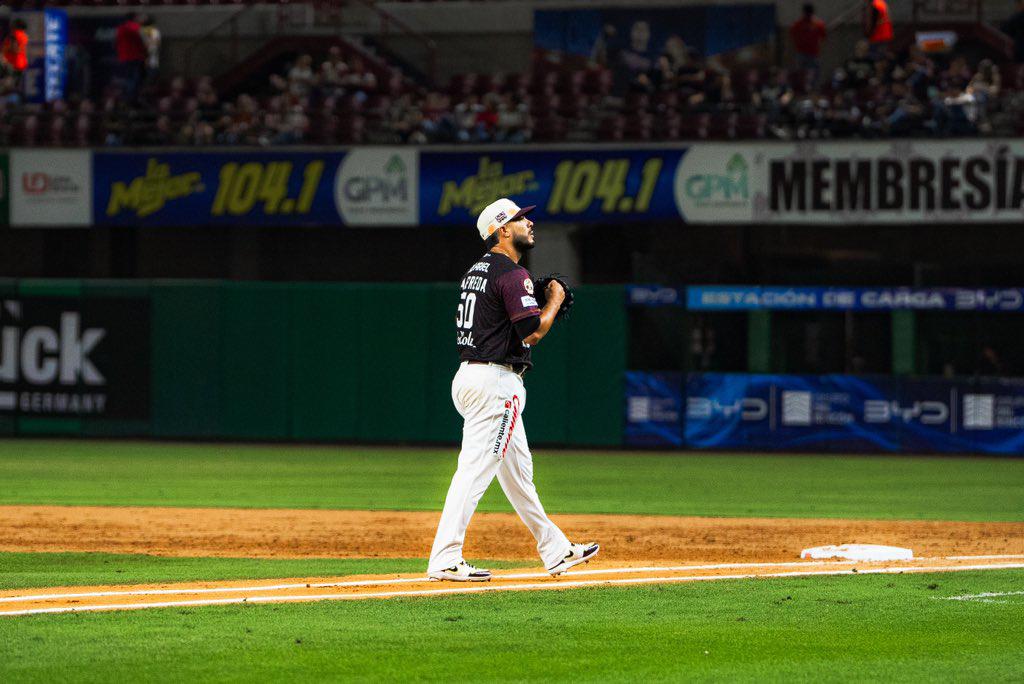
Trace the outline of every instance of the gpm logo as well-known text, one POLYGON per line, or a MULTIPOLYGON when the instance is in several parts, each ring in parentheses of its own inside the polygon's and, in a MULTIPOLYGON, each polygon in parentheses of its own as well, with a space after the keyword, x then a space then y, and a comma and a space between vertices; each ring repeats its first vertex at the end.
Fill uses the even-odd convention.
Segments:
POLYGON ((409 191, 405 164, 400 156, 394 155, 388 161, 383 170, 383 175, 361 175, 352 177, 345 181, 342 187, 343 196, 347 200, 354 202, 377 202, 385 204, 394 200, 405 201, 408 197, 409 191))
POLYGON ((732 156, 726 166, 724 174, 695 174, 686 179, 685 188, 686 195, 697 203, 742 202, 749 199, 748 166, 741 154, 737 153, 732 156))

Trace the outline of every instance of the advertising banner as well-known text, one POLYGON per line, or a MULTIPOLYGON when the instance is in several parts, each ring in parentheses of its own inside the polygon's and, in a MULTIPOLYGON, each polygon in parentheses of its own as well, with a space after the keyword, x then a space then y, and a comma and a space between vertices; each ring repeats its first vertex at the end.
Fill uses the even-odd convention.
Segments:
POLYGON ((656 219, 678 219, 679 214, 672 195, 672 183, 682 150, 624 150, 593 149, 589 150, 456 152, 448 153, 422 152, 420 159, 420 219, 425 224, 475 227, 477 216, 486 205, 501 197, 511 197, 521 206, 536 205, 535 218, 565 222, 636 221, 656 219))
POLYGON ((53 8, 42 11, 13 12, 12 18, 19 18, 25 21, 30 38, 27 49, 28 66, 25 71, 23 86, 26 101, 34 103, 52 102, 64 99, 66 75, 66 54, 68 42, 68 17, 65 11, 53 8))
POLYGON ((626 439, 627 445, 721 449, 917 452, 938 452, 1024 454, 1024 381, 973 379, 956 380, 834 375, 811 376, 710 373, 676 374, 628 372, 626 439), (685 412, 674 411, 685 398, 685 412))
POLYGON ((91 153, 87 151, 69 150, 38 150, 16 149, 10 152, 10 220, 13 227, 61 227, 90 226, 92 216, 91 153))
POLYGON ((416 225, 418 208, 417 151, 410 149, 382 148, 362 148, 350 151, 320 152, 246 152, 96 153, 94 159, 94 212, 96 225, 177 226, 202 225, 416 225))
POLYGON ((655 373, 626 371, 626 404, 625 443, 636 446, 683 446, 682 424, 683 404, 683 375, 679 373, 655 373))
POLYGON ((101 299, 84 301, 79 299, 22 297, 0 300, 0 322, 3 332, 0 348, 0 415, 148 420, 150 401, 150 354, 149 301, 144 299, 101 299))
POLYGON ((942 222, 947 223, 1018 222, 1024 209, 1024 141, 1010 139, 962 140, 940 141, 835 142, 703 144, 689 148, 678 169, 675 190, 682 216, 691 223, 760 223, 767 222, 833 224, 846 221, 873 223, 942 222))
POLYGON ((882 311, 891 310, 929 310, 1015 312, 1024 311, 1024 288, 841 288, 805 287, 708 286, 691 286, 686 288, 686 306, 691 311, 790 310, 882 311))

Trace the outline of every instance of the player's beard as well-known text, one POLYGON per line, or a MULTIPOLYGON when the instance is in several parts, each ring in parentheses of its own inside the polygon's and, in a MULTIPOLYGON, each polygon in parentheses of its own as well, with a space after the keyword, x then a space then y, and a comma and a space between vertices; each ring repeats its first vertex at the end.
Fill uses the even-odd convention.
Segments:
POLYGON ((523 253, 532 249, 535 245, 534 243, 529 241, 529 236, 527 235, 513 237, 513 246, 518 252, 523 253))

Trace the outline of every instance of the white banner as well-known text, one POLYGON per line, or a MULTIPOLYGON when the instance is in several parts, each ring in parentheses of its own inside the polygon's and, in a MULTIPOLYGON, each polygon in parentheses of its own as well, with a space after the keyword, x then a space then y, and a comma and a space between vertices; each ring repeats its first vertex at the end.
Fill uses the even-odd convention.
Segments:
POLYGON ((1024 217, 1024 140, 963 140, 919 141, 696 144, 685 153, 676 171, 675 186, 676 202, 683 217, 691 223, 761 223, 765 222, 830 224, 841 223, 912 223, 1018 222, 1024 217))
POLYGON ((390 225, 417 225, 419 221, 419 157, 415 148, 371 148, 351 148, 342 161, 335 178, 335 204, 342 221, 351 226, 390 225))
POLYGON ((90 226, 92 217, 92 185, 91 152, 78 150, 31 150, 17 149, 10 152, 10 197, 11 225, 15 227, 38 226, 55 227, 90 226))

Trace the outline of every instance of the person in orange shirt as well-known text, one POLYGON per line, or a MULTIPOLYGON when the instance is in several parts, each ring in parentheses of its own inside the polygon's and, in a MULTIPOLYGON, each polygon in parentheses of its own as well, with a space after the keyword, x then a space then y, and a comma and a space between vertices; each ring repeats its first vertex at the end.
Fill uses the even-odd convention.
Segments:
POLYGON ((891 43, 894 37, 893 26, 890 17, 888 3, 884 0, 865 0, 864 29, 864 34, 870 44, 872 56, 879 57, 884 49, 891 43))
POLYGON ((27 27, 26 23, 20 19, 14 19, 11 23, 11 30, 2 43, 2 56, 5 70, 14 76, 17 86, 20 90, 22 84, 24 73, 28 65, 27 48, 29 39, 26 31, 27 27))

